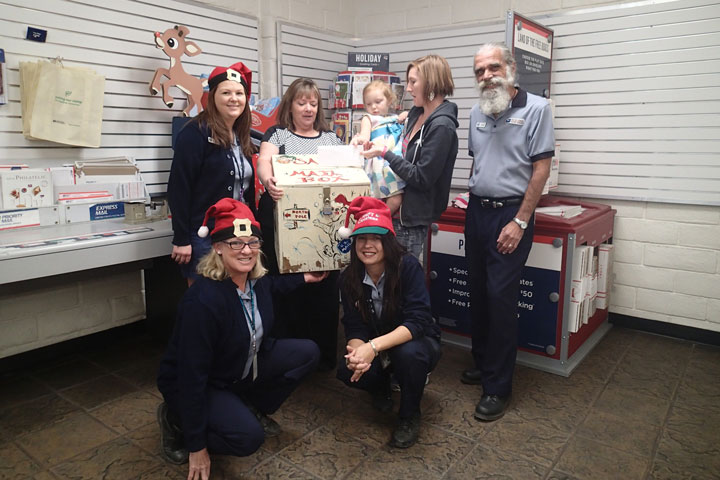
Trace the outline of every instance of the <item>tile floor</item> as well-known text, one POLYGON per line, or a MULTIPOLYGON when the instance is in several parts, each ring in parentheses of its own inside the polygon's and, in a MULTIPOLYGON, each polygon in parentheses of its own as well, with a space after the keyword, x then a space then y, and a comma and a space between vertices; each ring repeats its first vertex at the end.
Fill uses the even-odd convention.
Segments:
MULTIPOLYGON (((578 480, 593 479, 720 479, 720 349, 615 327, 569 379, 522 367, 517 368, 514 397, 508 415, 492 424, 474 421, 472 413, 480 388, 460 384, 457 376, 470 360, 467 351, 445 346, 443 357, 428 386, 423 401, 424 420, 418 445, 405 451, 393 450, 386 445, 393 426, 393 415, 381 415, 370 408, 365 395, 344 387, 329 374, 316 374, 294 394, 274 417, 285 428, 282 436, 268 440, 256 454, 247 458, 213 456, 211 479, 381 479, 473 479, 478 478, 578 480)), ((159 436, 154 414, 160 399, 154 384, 155 368, 163 347, 142 333, 91 351, 81 350, 35 367, 0 375, 0 479, 186 479, 186 469, 165 464, 158 454, 159 436)))

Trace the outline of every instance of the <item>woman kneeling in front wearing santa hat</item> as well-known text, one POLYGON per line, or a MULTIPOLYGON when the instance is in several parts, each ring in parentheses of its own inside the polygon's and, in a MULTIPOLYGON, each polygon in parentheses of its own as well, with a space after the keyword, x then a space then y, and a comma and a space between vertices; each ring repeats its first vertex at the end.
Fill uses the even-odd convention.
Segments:
POLYGON ((401 388, 399 422, 391 437, 390 446, 407 449, 417 441, 420 428, 420 405, 427 375, 436 366, 440 356, 440 330, 432 319, 429 295, 426 287, 424 272, 417 259, 406 252, 396 239, 389 209, 383 201, 368 197, 358 197, 349 205, 346 226, 340 230, 341 236, 351 236, 354 242, 350 264, 341 276, 340 282, 344 315, 343 320, 347 342, 346 364, 338 367, 337 377, 350 386, 371 392, 373 406, 384 413, 393 409, 389 374, 393 373, 401 388), (351 214, 357 220, 351 233, 347 227, 351 214))
POLYGON ((198 235, 202 238, 208 234, 207 223, 212 217, 215 226, 211 234, 212 248, 197 266, 201 276, 188 290, 180 303, 174 331, 159 370, 158 387, 165 401, 158 409, 158 420, 161 426, 162 454, 170 462, 180 464, 189 461, 189 479, 207 479, 210 471, 210 453, 241 456, 250 455, 258 449, 266 437, 279 434, 279 425, 266 415, 275 412, 305 376, 316 369, 320 352, 314 341, 302 339, 273 339, 268 336, 273 324, 272 292, 289 292, 303 284, 321 281, 327 276, 327 272, 272 276, 267 276, 260 257, 262 239, 259 224, 246 204, 225 197, 208 209, 198 235))

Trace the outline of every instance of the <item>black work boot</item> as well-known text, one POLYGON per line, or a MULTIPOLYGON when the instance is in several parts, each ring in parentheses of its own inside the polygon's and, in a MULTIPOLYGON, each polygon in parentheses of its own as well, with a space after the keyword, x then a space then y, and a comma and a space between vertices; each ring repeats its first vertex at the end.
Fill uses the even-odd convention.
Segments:
POLYGON ((274 437, 279 435, 282 431, 282 430, 278 423, 274 420, 258 410, 255 406, 248 402, 246 402, 247 407, 251 411, 263 428, 266 437, 274 437))
POLYGON ((168 409, 167 404, 163 402, 159 406, 157 410, 157 419, 160 427, 161 449, 162 456, 169 462, 173 464, 180 465, 187 463, 189 456, 188 452, 184 447, 183 433, 179 426, 172 423, 168 420, 168 409))
POLYGON ((400 418, 398 425, 392 435, 390 446, 397 448, 408 448, 415 444, 418 438, 421 421, 421 416, 419 412, 408 418, 400 418))
POLYGON ((504 396, 483 394, 475 409, 474 417, 478 420, 483 421, 493 421, 503 417, 510 402, 510 395, 504 396))

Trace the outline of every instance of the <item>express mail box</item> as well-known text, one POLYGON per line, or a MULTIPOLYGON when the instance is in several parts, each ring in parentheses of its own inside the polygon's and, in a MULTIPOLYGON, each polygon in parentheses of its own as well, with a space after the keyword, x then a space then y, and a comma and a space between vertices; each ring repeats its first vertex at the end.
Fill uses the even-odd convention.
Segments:
POLYGON ((369 195, 370 187, 368 178, 362 167, 336 166, 318 163, 316 155, 276 155, 272 157, 273 170, 278 186, 284 190, 284 195, 277 203, 275 213, 275 244, 279 269, 281 273, 339 270, 349 263, 351 240, 339 238, 338 230, 344 226, 349 203, 356 197, 369 195))

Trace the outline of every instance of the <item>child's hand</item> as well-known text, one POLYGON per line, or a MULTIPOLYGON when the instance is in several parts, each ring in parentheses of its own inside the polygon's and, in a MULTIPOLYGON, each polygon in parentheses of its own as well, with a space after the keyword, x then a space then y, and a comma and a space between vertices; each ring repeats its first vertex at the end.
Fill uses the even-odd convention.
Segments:
POLYGON ((404 123, 408 116, 408 112, 406 111, 404 111, 399 114, 398 115, 398 122, 400 123, 404 123))

